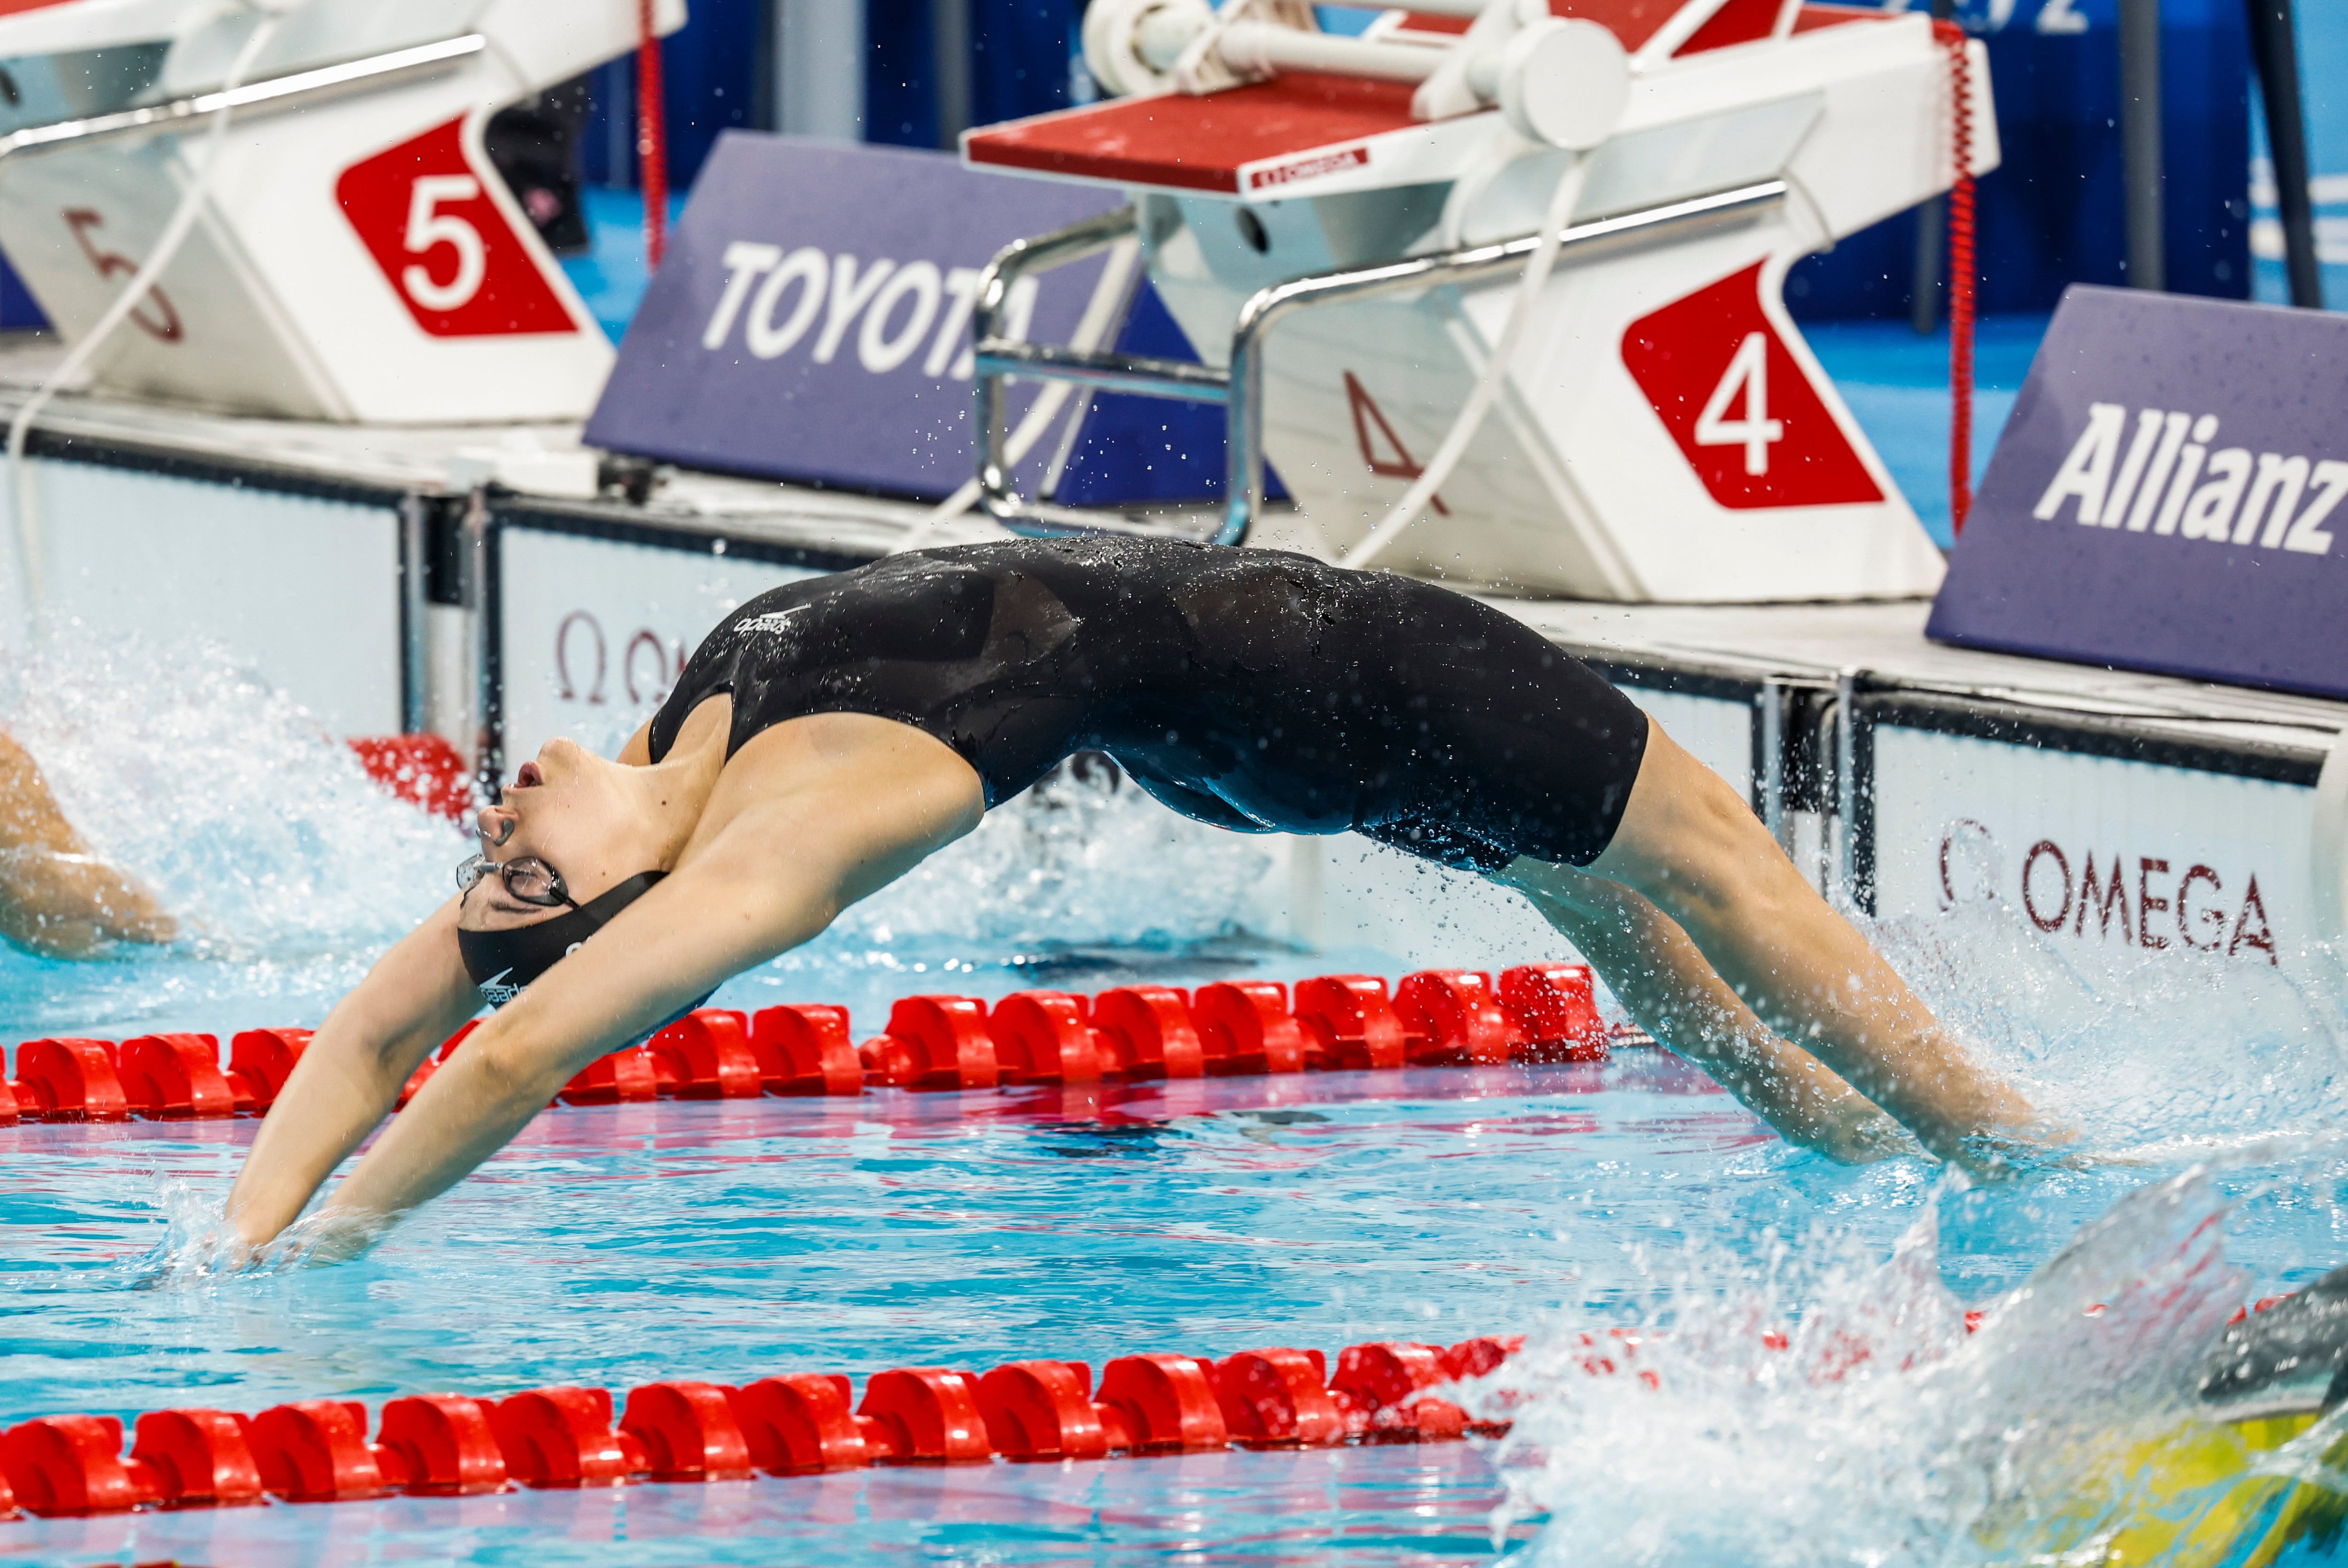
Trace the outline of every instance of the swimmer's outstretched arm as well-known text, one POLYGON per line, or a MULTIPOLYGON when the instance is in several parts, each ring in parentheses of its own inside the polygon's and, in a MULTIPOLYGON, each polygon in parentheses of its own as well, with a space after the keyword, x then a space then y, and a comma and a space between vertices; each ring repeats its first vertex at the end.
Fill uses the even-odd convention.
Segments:
MULTIPOLYGON (((1900 1120, 1934 1154, 1976 1170, 1996 1169, 2017 1140, 2044 1136, 2027 1102, 2011 1087, 1976 1064, 1867 942, 1805 882, 1741 797, 1653 724, 1645 757, 1614 839, 1587 871, 1640 893, 1675 923, 1760 1024, 1820 1060, 1852 1088, 1900 1120)), ((1510 872, 1539 884, 1540 862, 1519 861, 1510 872)))
POLYGON ((0 935, 21 947, 51 956, 84 957, 110 941, 168 943, 179 934, 173 918, 160 907, 152 892, 129 875, 94 857, 62 812, 33 758, 14 739, 0 734, 0 935))
POLYGON ((1522 892, 1596 969, 1638 1024, 1674 1053, 1696 1062, 1787 1140, 1846 1163, 1861 1163, 1918 1150, 1915 1142, 1896 1121, 1810 1055, 1769 1031, 1710 967, 1684 932, 1649 902, 1626 887, 1566 866, 1526 859, 1496 874, 1493 879, 1522 892))
POLYGON ((326 1177, 388 1115, 407 1080, 424 1058, 479 1009, 479 996, 458 958, 456 938, 458 901, 451 900, 390 950, 322 1023, 263 1121, 228 1201, 228 1216, 241 1240, 251 1246, 268 1243, 294 1220, 326 1177))
MULTIPOLYGON (((725 770, 672 872, 479 1028, 425 1086, 320 1212, 326 1229, 349 1221, 364 1228, 413 1208, 450 1187, 505 1144, 585 1065, 644 1035, 724 980, 816 936, 840 913, 976 825, 984 804, 978 775, 947 746, 910 727, 855 714, 792 719, 747 741, 725 770)), ((258 1243, 290 1221, 346 1150, 347 1120, 302 1137, 303 1155, 263 1175, 260 1143, 238 1185, 272 1197, 237 1212, 239 1233, 258 1243)), ((408 979, 428 989, 462 976, 452 906, 385 959, 388 966, 414 944, 419 955, 408 979)), ((384 1052, 383 1068, 360 1070, 384 1108, 427 1047, 384 1052)), ((296 1085, 290 1082, 263 1130, 285 1113, 296 1085)), ((386 1040, 391 1032, 380 1023, 363 1039, 386 1040)))

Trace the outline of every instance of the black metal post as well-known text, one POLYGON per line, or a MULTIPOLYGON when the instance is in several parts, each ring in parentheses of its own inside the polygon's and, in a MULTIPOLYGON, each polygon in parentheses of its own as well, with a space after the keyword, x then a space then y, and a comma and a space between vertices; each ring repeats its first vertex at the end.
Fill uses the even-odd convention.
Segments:
POLYGON ((2248 0, 2251 49, 2260 81, 2285 245, 2286 263, 2291 304, 2307 308, 2322 308, 2324 302, 2314 232, 2304 119, 2302 86, 2298 66, 2291 0, 2248 0))
POLYGON ((2119 0, 2118 18, 2124 182, 2125 189, 2127 284, 2136 288, 2165 290, 2164 160, 2162 140, 2160 0, 2119 0))
POLYGON ((960 133, 970 127, 973 110, 971 0, 929 0, 932 43, 932 101, 937 126, 937 145, 949 150, 957 147, 960 133))

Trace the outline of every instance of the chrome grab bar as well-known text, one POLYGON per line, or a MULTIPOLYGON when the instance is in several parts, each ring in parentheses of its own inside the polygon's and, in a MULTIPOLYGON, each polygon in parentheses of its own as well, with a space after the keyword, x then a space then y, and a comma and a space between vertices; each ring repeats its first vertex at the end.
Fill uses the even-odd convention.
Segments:
POLYGON ((253 113, 301 108, 343 91, 373 88, 435 71, 482 52, 488 46, 482 34, 469 35, 242 85, 232 90, 209 92, 127 110, 19 129, 0 138, 0 160, 13 154, 139 132, 169 132, 228 108, 248 117, 253 113))
MULTIPOLYGON (((983 273, 973 320, 978 469, 982 505, 997 521, 1017 532, 1049 535, 1122 529, 1134 521, 1121 514, 1032 502, 1015 493, 1004 458, 1004 418, 1000 382, 1012 377, 1068 380, 1107 390, 1225 405, 1227 445, 1224 517, 1216 542, 1242 543, 1263 504, 1262 394, 1264 341, 1274 325, 1298 310, 1323 304, 1478 282, 1520 270, 1539 242, 1536 235, 1379 264, 1301 277, 1260 289, 1243 304, 1235 324, 1228 374, 1193 364, 1008 341, 997 335, 999 314, 1016 279, 1095 255, 1136 231, 1137 215, 1129 206, 1004 248, 983 273)), ((1581 263, 1742 226, 1781 206, 1788 196, 1786 181, 1773 180, 1568 226, 1559 235, 1560 264, 1581 263)))

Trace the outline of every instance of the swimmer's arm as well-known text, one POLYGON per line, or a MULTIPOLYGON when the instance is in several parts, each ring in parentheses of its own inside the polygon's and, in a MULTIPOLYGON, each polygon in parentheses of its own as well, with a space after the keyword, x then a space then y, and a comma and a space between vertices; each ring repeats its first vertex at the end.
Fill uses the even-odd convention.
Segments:
POLYGON ((723 981, 819 935, 843 908, 876 891, 977 824, 984 801, 976 772, 941 742, 910 727, 862 715, 835 714, 792 719, 748 741, 724 774, 675 869, 480 1027, 418 1093, 328 1202, 324 1213, 366 1223, 410 1210, 452 1186, 519 1132, 576 1071, 642 1036, 723 981))
POLYGON ((1678 925, 1638 892, 1572 868, 1522 858, 1494 878, 1520 891, 1593 964, 1636 1021, 1663 1045, 1698 1065, 1788 1140, 1845 1163, 1859 1163, 1921 1151, 1900 1125, 1812 1055, 1768 1029, 1714 970, 1678 925))
POLYGON ((458 956, 455 936, 458 905, 453 900, 389 951, 321 1025, 263 1123, 229 1199, 227 1215, 247 1244, 264 1244, 293 1222, 334 1169, 384 1119, 407 1079, 423 1059, 478 1010, 479 999, 458 956))
POLYGON ((19 946, 50 956, 84 957, 109 941, 170 942, 178 934, 176 923, 149 891, 129 875, 94 857, 65 817, 33 758, 12 739, 0 734, 0 935, 19 946))

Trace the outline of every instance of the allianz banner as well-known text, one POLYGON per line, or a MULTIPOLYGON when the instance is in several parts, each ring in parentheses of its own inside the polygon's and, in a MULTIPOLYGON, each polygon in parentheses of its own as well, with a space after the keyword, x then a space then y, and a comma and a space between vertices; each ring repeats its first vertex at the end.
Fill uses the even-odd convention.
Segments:
MULTIPOLYGON (((1118 192, 968 171, 951 155, 730 130, 719 139, 620 348, 617 363, 585 433, 591 444, 692 466, 807 483, 939 499, 973 475, 972 318, 980 273, 1001 246, 1118 205, 1118 192)), ((1015 335, 1064 343, 1083 315, 1103 265, 1097 258, 1021 282, 1006 301, 1006 326, 1015 335)), ((1014 385, 1008 412, 1014 425, 1036 393, 1033 385, 1014 385)), ((1056 443, 1040 441, 1029 467, 1040 470, 1056 443)))
POLYGON ((2333 315, 2077 285, 2066 292, 1998 446, 1927 627, 1931 637, 1953 644, 2348 698, 2348 321, 2333 315))

